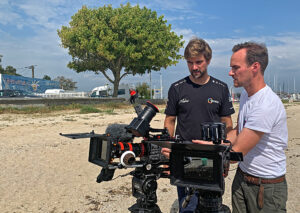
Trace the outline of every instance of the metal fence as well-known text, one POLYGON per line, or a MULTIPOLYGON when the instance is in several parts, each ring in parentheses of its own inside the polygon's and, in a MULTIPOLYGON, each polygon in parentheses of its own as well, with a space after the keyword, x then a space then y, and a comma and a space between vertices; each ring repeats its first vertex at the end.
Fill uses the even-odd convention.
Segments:
POLYGON ((74 98, 72 97, 80 98, 80 97, 84 98, 89 97, 89 93, 87 92, 63 92, 65 93, 53 94, 38 93, 34 94, 40 97, 47 98, 74 98))

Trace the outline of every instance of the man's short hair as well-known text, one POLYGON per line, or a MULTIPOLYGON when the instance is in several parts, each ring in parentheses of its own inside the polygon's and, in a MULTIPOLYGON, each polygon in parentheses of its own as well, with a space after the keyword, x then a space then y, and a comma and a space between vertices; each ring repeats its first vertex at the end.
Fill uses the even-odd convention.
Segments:
POLYGON ((188 59, 193 57, 197 57, 201 55, 202 55, 205 57, 206 61, 210 61, 210 60, 212 57, 212 51, 210 47, 207 42, 202 39, 198 38, 195 38, 191 39, 185 49, 184 55, 185 59, 188 59))
POLYGON ((241 43, 236 45, 232 48, 232 52, 234 53, 241 49, 246 49, 246 61, 248 65, 249 66, 256 62, 260 63, 261 67, 261 71, 263 75, 268 63, 268 51, 266 45, 262 43, 250 42, 244 42, 246 43, 241 43))

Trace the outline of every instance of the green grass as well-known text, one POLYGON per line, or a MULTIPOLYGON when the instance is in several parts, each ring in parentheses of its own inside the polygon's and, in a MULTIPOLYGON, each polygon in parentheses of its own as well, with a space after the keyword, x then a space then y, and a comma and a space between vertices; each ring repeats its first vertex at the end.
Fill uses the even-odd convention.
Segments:
POLYGON ((82 106, 80 109, 80 113, 83 114, 94 113, 98 113, 102 111, 92 106, 88 105, 86 106, 82 106))
POLYGON ((128 104, 121 103, 117 102, 108 102, 100 105, 103 105, 104 108, 117 109, 127 108, 128 106, 128 104))
POLYGON ((287 104, 285 103, 289 103, 289 100, 285 100, 281 99, 282 103, 287 104))
MULTIPOLYGON (((118 109, 133 109, 132 105, 128 104, 129 103, 111 102, 105 102, 107 103, 97 104, 93 104, 85 105, 77 104, 73 103, 68 105, 58 105, 37 107, 35 106, 31 106, 19 108, 15 107, 0 107, 0 114, 44 114, 62 111, 67 111, 71 110, 76 111, 83 114, 92 113, 99 113, 112 114, 110 115, 116 114, 115 110, 118 109)), ((160 110, 160 113, 164 113, 165 107, 164 105, 160 110)))
POLYGON ((108 109, 101 112, 104 112, 105 114, 109 114, 111 115, 118 114, 114 112, 114 109, 108 109))
POLYGON ((88 113, 98 113, 115 114, 114 111, 116 109, 128 108, 129 106, 128 104, 112 102, 106 102, 108 103, 98 104, 92 104, 88 105, 74 104, 74 103, 67 105, 61 105, 45 106, 41 107, 31 106, 19 108, 15 107, 0 107, 0 114, 36 114, 41 113, 43 114, 55 112, 69 110, 79 110, 79 113, 85 114, 88 113))

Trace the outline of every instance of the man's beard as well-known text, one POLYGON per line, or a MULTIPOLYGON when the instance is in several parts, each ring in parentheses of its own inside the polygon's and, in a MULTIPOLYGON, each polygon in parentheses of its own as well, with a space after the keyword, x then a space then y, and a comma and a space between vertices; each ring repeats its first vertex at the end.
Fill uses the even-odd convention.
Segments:
POLYGON ((233 86, 236 88, 242 87, 241 86, 239 83, 239 82, 236 81, 235 83, 235 79, 233 82, 233 86))
POLYGON ((243 83, 233 78, 233 85, 235 88, 244 87, 245 83, 243 83))
POLYGON ((198 79, 202 78, 205 74, 207 71, 207 70, 202 71, 196 70, 192 70, 191 75, 194 77, 192 78, 198 79))

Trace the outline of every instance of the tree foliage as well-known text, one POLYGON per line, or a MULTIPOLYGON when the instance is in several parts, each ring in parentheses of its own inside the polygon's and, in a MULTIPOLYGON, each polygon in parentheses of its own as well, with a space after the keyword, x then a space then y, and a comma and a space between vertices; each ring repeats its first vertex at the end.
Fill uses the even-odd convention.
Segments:
POLYGON ((43 79, 46 80, 51 80, 51 77, 47 75, 44 75, 43 79))
POLYGON ((66 90, 73 90, 77 89, 76 84, 77 82, 72 81, 72 79, 65 78, 64 76, 59 76, 54 79, 52 80, 57 81, 58 81, 60 85, 60 88, 66 90))
POLYGON ((3 74, 13 75, 20 76, 20 75, 16 73, 16 69, 12 66, 8 65, 10 66, 6 66, 6 67, 3 74))
MULTIPOLYGON (((0 74, 4 74, 13 75, 20 76, 20 75, 16 73, 16 69, 14 67, 9 65, 8 67, 7 65, 5 69, 4 69, 0 63, 0 73, 0 74)), ((0 62, 1 64, 2 58, 4 56, 0 55, 0 62)))
POLYGON ((141 83, 136 86, 136 91, 137 89, 140 98, 143 99, 150 99, 151 95, 150 97, 150 88, 148 84, 144 82, 142 83, 141 83))
POLYGON ((76 72, 93 71, 97 74, 102 73, 114 86, 114 97, 117 93, 120 80, 127 75, 143 74, 152 70, 157 71, 163 68, 176 64, 181 57, 178 53, 180 48, 183 46, 182 36, 177 36, 171 29, 171 25, 166 25, 167 21, 163 19, 163 16, 157 17, 156 12, 146 8, 140 8, 139 5, 132 7, 129 3, 113 9, 111 5, 90 9, 84 6, 73 16, 69 26, 63 26, 58 32, 63 47, 68 49, 69 54, 72 56, 72 61, 68 63, 68 67, 75 70, 76 72))

